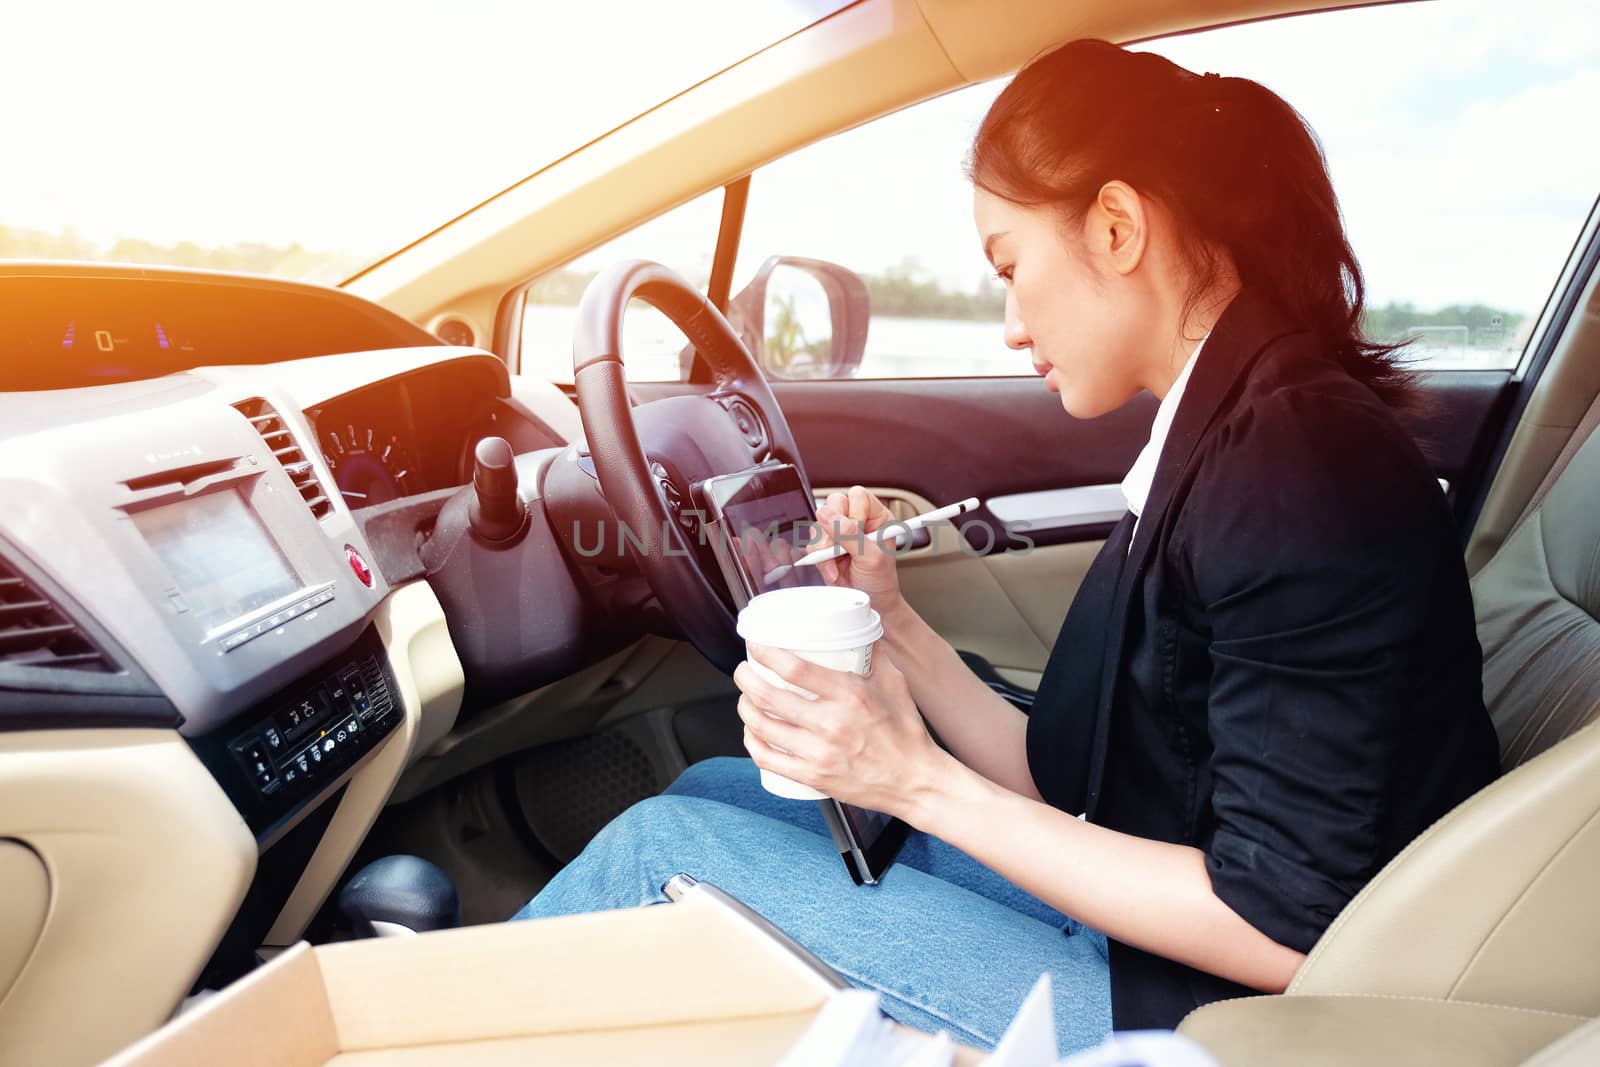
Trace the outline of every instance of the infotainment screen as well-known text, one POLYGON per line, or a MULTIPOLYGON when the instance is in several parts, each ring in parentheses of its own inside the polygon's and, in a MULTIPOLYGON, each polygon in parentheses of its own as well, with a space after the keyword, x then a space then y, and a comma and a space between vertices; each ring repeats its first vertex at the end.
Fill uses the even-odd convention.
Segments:
POLYGON ((296 591, 301 586, 289 564, 237 490, 225 490, 134 513, 134 522, 166 567, 186 605, 207 632, 296 591))

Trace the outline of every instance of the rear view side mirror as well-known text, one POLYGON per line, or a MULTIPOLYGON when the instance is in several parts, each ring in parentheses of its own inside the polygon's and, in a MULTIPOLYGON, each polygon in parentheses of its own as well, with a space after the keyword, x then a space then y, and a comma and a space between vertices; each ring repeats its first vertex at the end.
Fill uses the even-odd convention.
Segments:
POLYGON ((846 268, 826 261, 798 257, 774 256, 765 261, 750 282, 730 303, 728 318, 769 377, 779 379, 823 379, 852 377, 860 364, 865 350, 871 301, 864 281, 846 268))

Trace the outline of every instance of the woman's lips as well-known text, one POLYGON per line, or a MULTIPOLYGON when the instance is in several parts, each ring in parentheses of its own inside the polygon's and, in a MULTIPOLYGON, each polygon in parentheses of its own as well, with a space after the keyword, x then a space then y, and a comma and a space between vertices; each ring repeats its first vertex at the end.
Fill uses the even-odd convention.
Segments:
POLYGON ((1047 390, 1054 392, 1058 392, 1056 384, 1050 377, 1050 372, 1055 369, 1052 365, 1035 362, 1033 365, 1036 372, 1044 377, 1047 390))

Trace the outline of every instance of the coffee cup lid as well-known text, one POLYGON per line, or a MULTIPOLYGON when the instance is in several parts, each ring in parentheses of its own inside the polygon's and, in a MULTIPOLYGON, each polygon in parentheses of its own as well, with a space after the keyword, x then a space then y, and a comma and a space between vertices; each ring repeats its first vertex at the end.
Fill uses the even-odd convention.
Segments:
POLYGON ((739 613, 736 630, 742 638, 760 644, 796 650, 834 651, 860 647, 878 640, 883 632, 878 613, 871 608, 869 596, 858 589, 827 586, 805 586, 775 590, 756 596, 739 613))

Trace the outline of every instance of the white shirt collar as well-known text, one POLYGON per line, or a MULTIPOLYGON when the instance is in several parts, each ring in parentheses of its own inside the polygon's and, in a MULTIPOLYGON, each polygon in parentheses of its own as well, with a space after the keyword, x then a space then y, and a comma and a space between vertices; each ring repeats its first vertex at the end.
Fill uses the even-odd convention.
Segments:
POLYGON ((1153 421, 1150 438, 1121 483, 1121 488, 1129 508, 1137 518, 1141 514, 1151 489, 1165 441, 1178 408, 1187 382, 1206 339, 1202 338, 1190 356, 1169 390, 1161 401, 1153 421))

